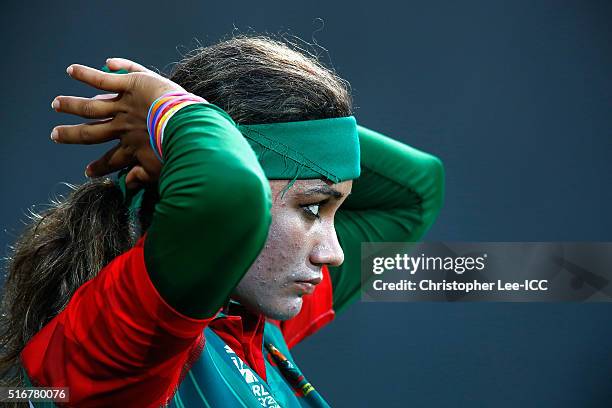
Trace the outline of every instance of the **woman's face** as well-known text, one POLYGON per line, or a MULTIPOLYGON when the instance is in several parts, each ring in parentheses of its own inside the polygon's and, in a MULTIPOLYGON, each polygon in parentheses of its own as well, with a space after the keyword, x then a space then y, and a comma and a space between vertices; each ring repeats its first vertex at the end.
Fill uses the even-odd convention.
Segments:
POLYGON ((344 255, 339 244, 334 226, 334 216, 339 207, 351 192, 352 180, 334 184, 320 180, 297 180, 291 188, 281 197, 283 189, 287 186, 288 180, 270 180, 273 199, 272 220, 265 246, 255 261, 235 289, 232 297, 252 311, 277 320, 287 320, 298 314, 302 306, 302 295, 312 293, 317 284, 322 281, 322 265, 338 266, 343 263, 344 255))

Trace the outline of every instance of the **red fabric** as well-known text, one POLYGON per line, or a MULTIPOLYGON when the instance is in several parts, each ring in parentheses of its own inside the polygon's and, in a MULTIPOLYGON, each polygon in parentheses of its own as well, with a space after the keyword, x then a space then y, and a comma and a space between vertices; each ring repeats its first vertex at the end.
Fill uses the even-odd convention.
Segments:
POLYGON ((266 377, 265 365, 262 348, 263 342, 263 332, 265 324, 265 317, 262 315, 255 315, 248 312, 240 306, 231 305, 230 314, 216 319, 210 323, 210 328, 214 330, 215 332, 237 355, 265 381, 266 377))
MULTIPOLYGON (((151 282, 144 266, 143 237, 134 248, 116 258, 93 279, 78 289, 66 308, 29 341, 21 354, 23 366, 33 384, 50 387, 70 387, 70 402, 67 406, 90 407, 103 407, 117 405, 136 407, 159 407, 171 398, 186 371, 198 356, 204 345, 203 329, 208 325, 233 349, 236 354, 265 380, 266 376, 262 347, 265 318, 237 309, 237 314, 215 319, 192 319, 177 312, 163 300, 151 282)), ((331 281, 327 267, 323 267, 323 280, 311 295, 304 295, 301 312, 292 319, 282 322, 274 321, 281 329, 290 348, 334 319, 331 281)))
POLYGON ((296 317, 289 320, 275 323, 280 327, 289 348, 291 348, 300 342, 306 337, 311 335, 333 320, 335 314, 333 307, 332 283, 327 266, 325 264, 322 269, 323 279, 312 294, 303 296, 303 303, 302 308, 296 317))
POLYGON ((131 407, 159 407, 171 397, 189 363, 195 359, 204 345, 203 330, 212 319, 192 319, 178 313, 163 300, 149 279, 144 262, 142 238, 135 247, 116 258, 93 279, 81 286, 76 292, 66 308, 29 341, 21 355, 22 363, 33 384, 57 387, 70 387, 70 406, 87 407, 107 407, 119 404, 131 407))
MULTIPOLYGON (((230 346, 235 353, 265 381, 266 377, 265 365, 262 348, 265 320, 264 316, 251 314, 241 306, 232 304, 228 315, 215 319, 209 326, 230 346)), ((322 270, 323 279, 312 294, 303 296, 303 305, 301 311, 296 317, 282 322, 270 319, 266 319, 280 327, 289 348, 297 344, 306 337, 314 333, 334 319, 335 314, 333 310, 332 287, 328 269, 325 265, 322 270)))
MULTIPOLYGON (((254 315, 239 305, 231 304, 228 315, 215 319, 209 326, 230 346, 235 353, 265 381, 266 377, 265 365, 262 348, 263 340, 263 332, 266 319, 261 315, 254 315)), ((295 317, 286 321, 267 320, 280 327, 289 348, 297 344, 306 337, 314 333, 331 321, 335 315, 333 310, 332 287, 328 269, 325 265, 322 270, 323 279, 312 294, 303 296, 303 305, 299 314, 295 317)))

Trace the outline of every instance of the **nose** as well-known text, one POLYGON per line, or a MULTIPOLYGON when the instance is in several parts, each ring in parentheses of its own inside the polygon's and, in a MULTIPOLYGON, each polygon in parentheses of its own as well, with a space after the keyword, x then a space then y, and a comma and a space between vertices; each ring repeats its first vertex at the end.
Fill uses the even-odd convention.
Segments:
POLYGON ((344 260, 344 253, 338 240, 335 229, 332 224, 329 228, 326 228, 321 238, 312 249, 310 256, 310 262, 316 265, 340 266, 344 260))

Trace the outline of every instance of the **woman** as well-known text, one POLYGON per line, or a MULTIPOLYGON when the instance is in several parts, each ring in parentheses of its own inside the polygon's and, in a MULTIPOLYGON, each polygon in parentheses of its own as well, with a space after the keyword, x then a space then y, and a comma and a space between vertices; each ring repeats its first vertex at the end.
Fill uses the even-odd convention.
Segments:
POLYGON ((294 364, 289 349, 326 324, 359 295, 361 241, 415 241, 430 227, 442 204, 443 170, 439 160, 355 123, 347 83, 314 59, 269 38, 240 36, 196 51, 180 62, 168 80, 129 60, 109 59, 108 69, 129 71, 127 75, 113 75, 75 64, 67 69, 73 78, 112 94, 94 98, 56 97, 53 109, 96 120, 87 124, 55 127, 51 136, 56 143, 92 144, 118 139, 119 143, 100 159, 87 166, 86 174, 94 179, 76 188, 66 200, 36 218, 15 245, 4 295, 3 367, 13 383, 70 387, 70 406, 182 406, 327 406, 294 364), (124 168, 117 182, 102 177, 124 168))

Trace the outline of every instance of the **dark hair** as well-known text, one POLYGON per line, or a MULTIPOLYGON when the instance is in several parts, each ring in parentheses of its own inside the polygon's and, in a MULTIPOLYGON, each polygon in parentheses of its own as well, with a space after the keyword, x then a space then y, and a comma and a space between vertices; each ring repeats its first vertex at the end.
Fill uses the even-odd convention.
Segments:
MULTIPOLYGON (((0 373, 3 385, 22 385, 19 356, 26 342, 65 307, 78 287, 93 277, 111 260, 134 245, 139 230, 147 230, 157 198, 156 186, 146 191, 137 226, 131 224, 120 190, 110 179, 96 179, 72 188, 72 192, 62 201, 53 202, 49 209, 31 216, 31 222, 12 247, 8 260, 0 326, 0 373)), ((319 62, 317 57, 305 51, 297 44, 285 39, 281 41, 264 36, 239 35, 209 46, 195 49, 176 65, 170 78, 190 92, 197 94, 222 108, 238 123, 245 124, 295 121, 347 116, 353 112, 349 84, 319 62)))
POLYGON ((249 37, 239 36, 211 46, 196 49, 177 64, 170 78, 188 91, 201 96, 220 106, 239 124, 270 123, 318 119, 347 116, 351 115, 352 109, 348 83, 323 66, 314 58, 296 50, 296 43, 292 49, 284 43, 260 36, 249 37))

